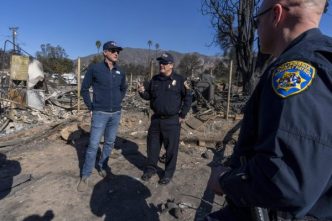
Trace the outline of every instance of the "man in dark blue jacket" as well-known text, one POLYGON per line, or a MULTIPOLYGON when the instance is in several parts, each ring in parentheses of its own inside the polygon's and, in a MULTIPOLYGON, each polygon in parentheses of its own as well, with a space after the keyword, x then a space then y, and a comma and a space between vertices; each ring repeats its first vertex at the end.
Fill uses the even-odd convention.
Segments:
POLYGON ((116 63, 122 47, 117 46, 114 41, 108 41, 103 46, 104 61, 90 66, 83 80, 81 91, 84 101, 90 112, 91 118, 91 125, 89 145, 86 152, 85 161, 82 169, 80 182, 78 186, 78 191, 85 191, 88 187, 88 178, 91 174, 93 168, 95 164, 97 150, 98 150, 101 138, 104 134, 104 144, 98 164, 98 171, 101 176, 105 177, 110 173, 110 169, 108 165, 108 161, 115 139, 121 116, 121 103, 125 95, 127 87, 125 74, 121 70, 116 63), (92 102, 89 91, 91 86, 93 90, 93 97, 92 102))
POLYGON ((321 17, 324 10, 325 0, 264 0, 255 18, 262 52, 271 55, 276 58, 263 74, 259 83, 247 104, 239 139, 233 154, 230 168, 218 167, 213 169, 209 182, 210 187, 218 194, 225 194, 230 205, 219 212, 209 215, 206 220, 238 221, 251 220, 250 211, 256 211, 256 216, 272 220, 332 220, 332 123, 328 120, 332 113, 332 38, 322 34, 318 28, 321 17))
POLYGON ((150 106, 154 113, 151 118, 151 123, 148 131, 147 146, 147 151, 148 161, 142 179, 146 181, 156 174, 157 164, 159 157, 161 145, 163 142, 166 152, 165 173, 159 181, 159 184, 164 185, 168 184, 171 180, 175 171, 176 167, 177 158, 179 143, 181 123, 190 109, 192 100, 191 92, 185 86, 185 80, 183 76, 177 74, 173 71, 174 63, 174 59, 172 55, 168 53, 163 53, 160 57, 156 58, 159 62, 160 73, 151 79, 147 88, 145 89, 143 85, 139 85, 138 91, 141 97, 146 100, 150 100, 150 106))

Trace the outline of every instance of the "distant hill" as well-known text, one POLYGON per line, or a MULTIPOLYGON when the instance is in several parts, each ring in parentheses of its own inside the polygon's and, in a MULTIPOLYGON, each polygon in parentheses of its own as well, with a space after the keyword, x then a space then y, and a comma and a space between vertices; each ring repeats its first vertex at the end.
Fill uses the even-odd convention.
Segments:
MULTIPOLYGON (((148 65, 149 57, 153 59, 157 59, 155 58, 159 56, 165 51, 160 51, 156 52, 156 51, 151 49, 150 52, 148 49, 132 48, 124 48, 124 49, 120 54, 119 59, 119 63, 130 64, 128 63, 141 64, 145 66, 147 66, 148 65)), ((197 53, 196 53, 204 62, 204 66, 207 67, 215 63, 215 61, 221 59, 215 56, 208 56, 197 53)), ((172 54, 175 60, 175 65, 177 66, 180 61, 186 54, 187 53, 182 53, 174 51, 166 51, 172 54)), ((85 57, 81 57, 81 64, 85 66, 86 66, 91 63, 91 59, 98 54, 93 54, 85 57)), ((76 64, 76 59, 75 62, 76 64)))

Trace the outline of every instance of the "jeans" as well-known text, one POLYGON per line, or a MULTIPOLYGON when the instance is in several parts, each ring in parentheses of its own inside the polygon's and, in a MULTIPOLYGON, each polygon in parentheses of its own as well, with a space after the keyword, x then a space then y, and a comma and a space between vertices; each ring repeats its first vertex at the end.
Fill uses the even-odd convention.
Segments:
POLYGON ((104 143, 100 158, 99 157, 98 165, 99 169, 103 169, 107 168, 109 156, 114 145, 119 124, 121 115, 121 111, 111 113, 98 111, 94 111, 92 115, 89 145, 86 152, 84 165, 82 171, 82 177, 87 177, 91 175, 94 165, 95 165, 96 157, 102 135, 104 134, 104 143))

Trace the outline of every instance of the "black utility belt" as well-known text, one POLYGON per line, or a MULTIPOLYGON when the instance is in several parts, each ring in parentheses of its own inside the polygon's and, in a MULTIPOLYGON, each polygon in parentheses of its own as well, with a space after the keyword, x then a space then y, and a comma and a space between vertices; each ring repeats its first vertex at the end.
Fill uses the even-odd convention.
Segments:
POLYGON ((180 116, 178 114, 172 115, 161 115, 155 114, 155 117, 161 119, 166 119, 175 118, 176 116, 180 116))
POLYGON ((270 211, 271 221, 329 221, 325 219, 318 219, 311 216, 305 216, 304 218, 300 218, 298 219, 292 218, 292 215, 290 213, 282 211, 270 211))

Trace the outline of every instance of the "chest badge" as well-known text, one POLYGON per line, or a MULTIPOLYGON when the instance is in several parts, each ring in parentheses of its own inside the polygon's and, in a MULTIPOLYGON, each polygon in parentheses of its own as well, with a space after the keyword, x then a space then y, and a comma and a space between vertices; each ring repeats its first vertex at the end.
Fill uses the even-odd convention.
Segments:
POLYGON ((175 86, 176 84, 176 80, 173 80, 171 84, 173 85, 171 86, 175 86))
POLYGON ((309 64, 301 61, 290 61, 282 64, 272 71, 272 86, 274 90, 277 95, 283 98, 287 98, 288 97, 302 92, 310 86, 314 77, 316 73, 316 69, 309 64))

